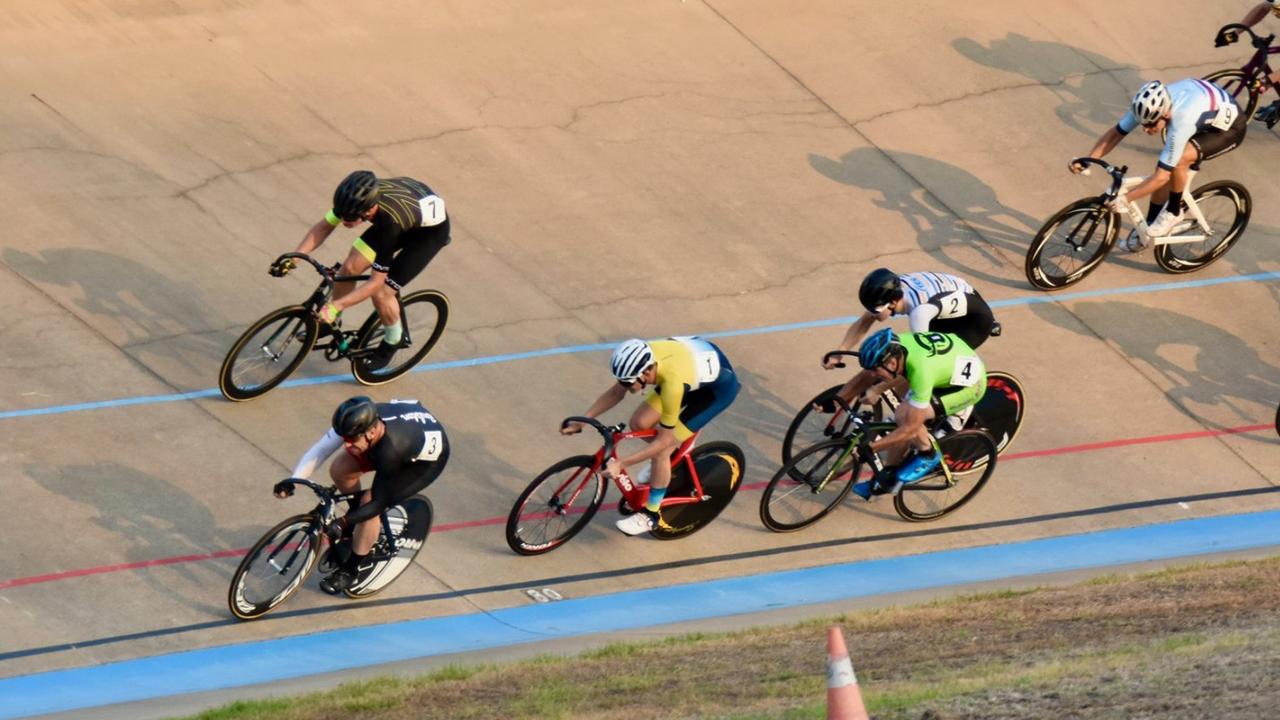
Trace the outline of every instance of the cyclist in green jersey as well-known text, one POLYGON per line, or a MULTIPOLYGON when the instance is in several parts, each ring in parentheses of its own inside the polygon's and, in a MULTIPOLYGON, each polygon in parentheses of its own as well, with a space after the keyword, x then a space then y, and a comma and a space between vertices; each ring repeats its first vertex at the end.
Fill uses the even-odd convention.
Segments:
POLYGON ((876 384, 906 377, 910 389, 895 418, 897 429, 869 444, 872 452, 891 450, 891 460, 884 476, 855 484, 853 491, 866 499, 875 494, 894 492, 902 485, 917 481, 938 467, 942 459, 928 435, 931 421, 967 413, 983 396, 987 387, 985 366, 974 350, 957 335, 933 332, 906 334, 900 338, 891 329, 885 328, 869 336, 859 348, 859 362, 863 370, 853 377, 838 394, 848 403, 876 384), (903 462, 903 457, 908 449, 915 452, 903 462))

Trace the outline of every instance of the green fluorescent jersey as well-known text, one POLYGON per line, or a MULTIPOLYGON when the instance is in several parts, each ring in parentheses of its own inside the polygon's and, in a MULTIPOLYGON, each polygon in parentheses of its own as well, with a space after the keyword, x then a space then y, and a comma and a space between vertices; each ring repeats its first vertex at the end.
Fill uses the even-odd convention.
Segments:
POLYGON ((985 386, 985 366, 974 350, 957 335, 937 332, 903 334, 900 340, 906 352, 905 371, 910 387, 909 402, 916 407, 927 407, 935 394, 970 387, 981 383, 985 386))

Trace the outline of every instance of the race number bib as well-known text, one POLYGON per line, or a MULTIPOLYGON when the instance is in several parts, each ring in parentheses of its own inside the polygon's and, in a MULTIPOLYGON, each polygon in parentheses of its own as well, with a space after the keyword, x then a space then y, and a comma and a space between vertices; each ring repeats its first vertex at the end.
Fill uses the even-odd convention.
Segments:
POLYGON ((1211 126, 1219 130, 1228 130, 1236 120, 1239 110, 1235 104, 1230 102, 1225 102, 1219 107, 1217 115, 1214 120, 1210 122, 1211 126))
POLYGON ((958 290, 938 297, 934 300, 940 306, 941 310, 938 316, 939 319, 945 319, 963 316, 967 314, 967 295, 962 291, 958 290))
POLYGON ((444 200, 435 194, 419 200, 422 218, 421 227, 430 227, 438 225, 444 222, 447 218, 444 200))
POLYGON ((422 450, 415 459, 419 461, 434 461, 439 458, 443 450, 443 436, 441 431, 435 430, 424 431, 424 444, 422 450))
POLYGON ((953 374, 950 381, 952 386, 968 387, 977 383, 982 375, 983 367, 980 359, 975 356, 961 356, 956 358, 953 374))
POLYGON ((692 337, 673 337, 672 339, 680 342, 690 351, 693 356, 696 379, 699 385, 712 382, 718 379, 721 368, 718 354, 713 350, 704 350, 705 344, 701 342, 695 344, 692 337))

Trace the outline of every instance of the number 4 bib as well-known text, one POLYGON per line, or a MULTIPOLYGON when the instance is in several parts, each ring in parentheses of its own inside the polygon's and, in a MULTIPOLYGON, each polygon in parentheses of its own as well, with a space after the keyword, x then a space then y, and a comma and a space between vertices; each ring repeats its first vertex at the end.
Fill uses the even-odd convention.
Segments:
POLYGON ((950 381, 953 386, 969 387, 977 383, 983 372, 983 366, 981 360, 975 356, 961 356, 956 358, 953 374, 950 381))

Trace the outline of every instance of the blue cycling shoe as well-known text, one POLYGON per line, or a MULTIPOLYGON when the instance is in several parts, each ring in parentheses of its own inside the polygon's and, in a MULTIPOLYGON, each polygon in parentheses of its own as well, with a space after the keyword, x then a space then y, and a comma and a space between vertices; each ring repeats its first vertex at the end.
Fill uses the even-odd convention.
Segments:
POLYGON ((935 450, 931 452, 917 454, 913 456, 902 465, 897 474, 898 480, 905 484, 909 484, 918 481, 936 469, 940 464, 942 459, 940 454, 935 450))

